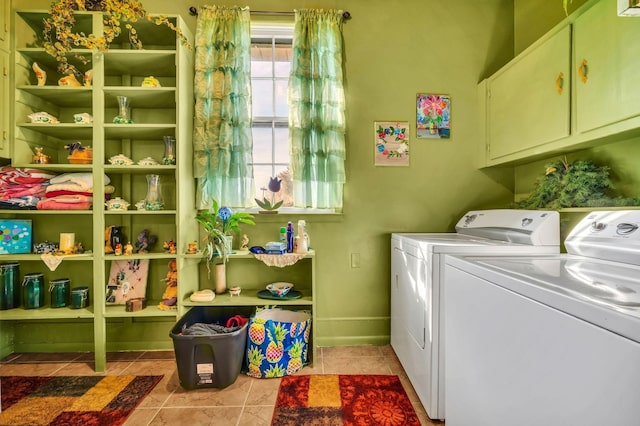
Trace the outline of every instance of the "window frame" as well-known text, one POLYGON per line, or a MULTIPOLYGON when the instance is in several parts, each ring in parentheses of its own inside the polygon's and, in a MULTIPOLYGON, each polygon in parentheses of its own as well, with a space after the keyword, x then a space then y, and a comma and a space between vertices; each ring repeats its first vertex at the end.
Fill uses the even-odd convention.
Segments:
MULTIPOLYGON (((257 22, 251 21, 251 39, 253 44, 254 39, 266 38, 273 39, 288 39, 293 40, 294 30, 294 22, 288 23, 277 23, 257 22)), ((279 207, 278 213, 289 214, 336 214, 336 209, 301 208, 297 207, 279 207)), ((288 127, 289 123, 288 117, 252 117, 252 128, 256 123, 268 125, 271 124, 271 129, 273 133, 276 127, 288 127)), ((273 173, 278 165, 283 165, 283 163, 270 162, 270 164, 262 163, 258 163, 252 160, 252 166, 259 165, 271 165, 273 173)), ((260 211, 260 207, 255 207, 246 209, 247 212, 256 213, 260 211)), ((260 199, 261 195, 256 193, 256 198, 260 199)), ((272 151, 276 148, 272 143, 272 151)), ((274 159, 273 151, 272 153, 272 159, 274 159)), ((290 169, 290 161, 288 165, 290 169)))

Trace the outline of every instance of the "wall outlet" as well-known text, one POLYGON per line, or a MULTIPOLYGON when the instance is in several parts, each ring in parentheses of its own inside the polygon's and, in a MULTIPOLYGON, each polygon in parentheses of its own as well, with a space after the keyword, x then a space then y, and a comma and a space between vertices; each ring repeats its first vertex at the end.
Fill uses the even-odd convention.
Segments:
POLYGON ((361 265, 360 258, 360 253, 351 253, 350 257, 351 263, 351 268, 360 268, 360 263, 361 265))

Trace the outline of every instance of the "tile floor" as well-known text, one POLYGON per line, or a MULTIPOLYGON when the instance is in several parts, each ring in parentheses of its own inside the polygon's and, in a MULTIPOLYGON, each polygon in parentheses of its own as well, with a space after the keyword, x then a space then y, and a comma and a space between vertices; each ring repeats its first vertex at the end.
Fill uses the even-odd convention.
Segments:
MULTIPOLYGON (((9 355, 0 361, 0 376, 15 375, 82 375, 105 374, 113 375, 126 374, 163 374, 164 378, 144 400, 126 421, 125 426, 187 424, 192 426, 209 425, 239 425, 253 426, 270 425, 280 379, 256 379, 240 374, 235 383, 224 389, 205 388, 187 391, 179 385, 176 364, 173 351, 150 351, 146 352, 119 352, 107 354, 107 373, 96 373, 93 369, 93 357, 91 353, 61 353, 49 354, 37 353, 9 355)), ((444 422, 433 421, 428 418, 392 348, 388 346, 355 346, 351 347, 327 347, 317 348, 317 360, 313 367, 304 367, 298 374, 395 374, 399 376, 423 425, 444 425, 444 422)))

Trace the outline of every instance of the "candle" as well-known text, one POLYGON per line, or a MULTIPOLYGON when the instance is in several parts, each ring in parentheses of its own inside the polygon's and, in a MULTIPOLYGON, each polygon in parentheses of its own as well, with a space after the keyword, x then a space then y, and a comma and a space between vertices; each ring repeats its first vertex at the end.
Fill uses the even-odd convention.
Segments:
POLYGON ((75 249, 75 233, 60 233, 60 237, 59 250, 65 254, 70 254, 74 253, 75 249))

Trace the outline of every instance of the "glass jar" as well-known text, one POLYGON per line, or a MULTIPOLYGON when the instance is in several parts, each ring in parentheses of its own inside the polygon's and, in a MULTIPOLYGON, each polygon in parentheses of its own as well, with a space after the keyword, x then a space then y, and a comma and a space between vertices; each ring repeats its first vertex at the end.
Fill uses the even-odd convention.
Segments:
POLYGON ((147 194, 145 198, 145 210, 162 210, 164 207, 163 197, 162 196, 160 182, 160 176, 156 174, 151 174, 146 176, 148 188, 147 189, 147 194))
POLYGON ((134 122, 131 118, 130 106, 129 99, 125 96, 116 96, 118 103, 118 115, 113 119, 113 123, 120 124, 130 124, 134 122))
POLYGON ((175 151, 176 139, 172 136, 163 136, 164 146, 164 154, 162 160, 162 165, 176 165, 176 160, 175 151))
POLYGON ((0 265, 0 310, 5 310, 19 307, 20 303, 19 267, 19 263, 5 263, 0 265))
POLYGON ((74 288, 71 292, 71 309, 80 309, 88 306, 89 288, 84 286, 74 288))
POLYGON ((70 294, 70 280, 67 278, 63 278, 50 281, 49 291, 51 296, 51 308, 59 308, 68 306, 69 302, 70 294))
POLYGON ((29 273, 24 276, 22 284, 23 302, 25 309, 36 309, 44 306, 44 273, 29 273))

